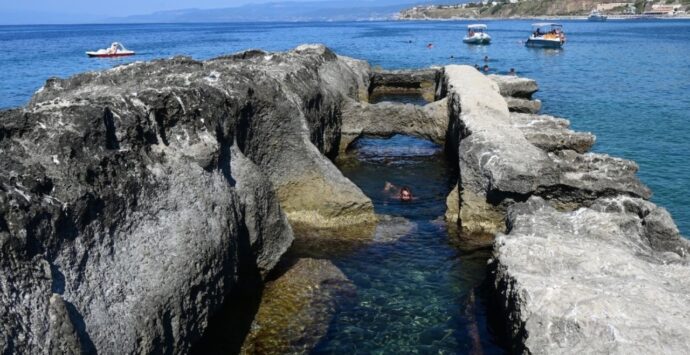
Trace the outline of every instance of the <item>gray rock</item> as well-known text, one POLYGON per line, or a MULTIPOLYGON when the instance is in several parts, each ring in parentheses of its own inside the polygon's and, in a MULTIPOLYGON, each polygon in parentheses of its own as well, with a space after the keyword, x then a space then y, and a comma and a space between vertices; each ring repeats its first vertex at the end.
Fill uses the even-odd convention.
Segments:
POLYGON ((540 100, 533 100, 513 97, 505 97, 510 112, 527 113, 537 113, 541 110, 542 104, 540 100))
POLYGON ((559 212, 537 197, 511 208, 508 219, 510 233, 497 237, 494 250, 492 282, 498 307, 506 324, 507 334, 512 338, 514 351, 534 354, 571 353, 688 353, 690 349, 690 297, 687 292, 690 282, 689 243, 681 237, 665 211, 644 200, 627 197, 608 198, 597 201, 592 209, 584 208, 571 212, 559 212))
POLYGON ((427 139, 439 144, 444 144, 448 123, 447 100, 443 99, 423 106, 389 102, 384 102, 373 104, 348 100, 343 108, 342 119, 342 126, 341 151, 346 150, 348 145, 358 137, 364 135, 388 137, 397 134, 405 134, 427 139))
POLYGON ((366 97, 370 70, 366 63, 338 56, 322 46, 302 46, 286 54, 251 51, 201 62, 182 57, 121 66, 107 71, 82 74, 69 79, 50 79, 26 108, 0 112, 0 170, 7 173, 0 175, 0 320, 0 351, 21 353, 97 351, 107 353, 186 353, 235 286, 239 277, 264 277, 291 243, 293 236, 284 211, 293 222, 320 225, 344 224, 375 219, 371 201, 326 158, 338 153, 342 100, 366 97))
MULTIPOLYGON (((596 137, 587 133, 577 133, 570 130, 568 121, 548 116, 510 113, 505 99, 499 94, 499 83, 527 83, 512 77, 490 79, 468 66, 447 66, 445 70, 445 86, 448 93, 450 121, 446 140, 448 150, 455 152, 459 161, 458 201, 460 205, 457 214, 462 234, 466 236, 476 235, 484 240, 487 235, 503 231, 505 227, 504 221, 507 208, 516 202, 523 201, 533 194, 553 201, 560 209, 575 209, 582 206, 588 206, 597 198, 624 195, 648 199, 652 193, 636 177, 637 165, 633 162, 600 154, 580 154, 590 149, 596 137)), ((450 211, 451 220, 456 219, 450 211)))
POLYGON ((571 123, 567 120, 546 115, 538 115, 518 113, 511 113, 510 118, 513 125, 520 130, 528 141, 543 150, 551 152, 563 150, 573 150, 579 153, 584 153, 590 150, 596 139, 594 135, 588 132, 576 132, 569 129, 571 123))
POLYGON ((497 75, 493 74, 488 76, 491 80, 498 84, 499 90, 501 95, 526 99, 530 99, 532 96, 539 88, 535 80, 511 75, 497 75))

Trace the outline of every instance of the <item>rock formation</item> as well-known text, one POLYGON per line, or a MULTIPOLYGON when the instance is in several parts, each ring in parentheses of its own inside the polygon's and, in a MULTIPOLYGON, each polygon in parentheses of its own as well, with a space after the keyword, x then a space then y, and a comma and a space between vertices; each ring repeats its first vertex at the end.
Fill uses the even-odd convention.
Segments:
POLYGON ((690 293, 690 243, 681 237, 668 212, 644 200, 622 196, 598 199, 591 207, 565 213, 557 211, 541 198, 532 197, 528 202, 511 207, 508 220, 509 233, 496 238, 493 260, 493 273, 490 278, 495 291, 496 305, 503 314, 507 335, 512 339, 513 351, 533 354, 552 353, 688 353, 690 349, 690 293))
POLYGON ((322 46, 302 46, 288 53, 247 52, 200 62, 183 57, 122 66, 109 70, 49 80, 25 108, 0 112, 0 175, 0 320, 0 351, 25 353, 44 352, 186 352, 203 333, 210 317, 222 304, 240 277, 264 277, 294 239, 285 215, 294 223, 321 226, 348 224, 374 220, 372 203, 326 158, 338 153, 342 101, 367 94, 369 75, 368 64, 339 56, 322 46))
POLYGON ((635 177, 637 169, 636 163, 600 154, 586 153, 594 142, 594 135, 570 131, 568 121, 548 116, 511 113, 502 94, 529 97, 538 89, 533 81, 513 77, 485 76, 469 66, 447 66, 445 70, 444 89, 448 94, 450 119, 448 137, 448 149, 458 156, 460 175, 458 185, 458 215, 449 214, 448 219, 460 221, 462 234, 475 234, 484 239, 486 234, 492 235, 505 230, 505 216, 507 207, 535 195, 545 197, 563 209, 572 209, 589 205, 598 198, 620 194, 648 199, 652 193, 635 177))
POLYGON ((635 176, 638 167, 634 162, 588 152, 594 143, 594 135, 569 130, 569 121, 551 116, 508 112, 508 101, 515 96, 527 100, 536 90, 536 84, 527 80, 505 77, 485 77, 471 67, 445 67, 445 89, 448 93, 450 117, 448 141, 458 156, 460 175, 457 189, 448 198, 447 221, 458 221, 462 230, 460 240, 469 245, 488 244, 497 233, 489 277, 495 314, 515 353, 613 353, 648 352, 685 353, 689 351, 690 296, 687 292, 690 273, 690 243, 682 237, 668 212, 647 201, 652 194, 635 176))

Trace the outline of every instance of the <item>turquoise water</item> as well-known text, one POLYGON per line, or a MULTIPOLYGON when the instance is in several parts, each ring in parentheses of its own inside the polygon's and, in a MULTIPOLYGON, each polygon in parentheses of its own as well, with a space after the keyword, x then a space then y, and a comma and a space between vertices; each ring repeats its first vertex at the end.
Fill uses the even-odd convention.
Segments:
POLYGON ((397 135, 389 139, 362 138, 356 142, 350 153, 354 156, 339 164, 343 173, 361 188, 373 201, 377 214, 396 217, 396 223, 380 223, 381 230, 399 231, 395 236, 381 237, 387 233, 378 233, 374 244, 357 249, 351 253, 338 256, 331 259, 357 286, 357 298, 354 304, 339 311, 329 327, 328 333, 312 353, 318 354, 367 353, 442 354, 462 353, 485 354, 504 353, 497 345, 487 325, 486 308, 478 290, 486 272, 487 250, 462 252, 454 245, 443 221, 446 197, 457 181, 457 174, 446 161, 441 147, 426 141, 410 137, 397 135), (384 190, 385 181, 400 187, 407 186, 412 189, 414 199, 410 202, 403 202, 384 190))
POLYGON ((490 46, 474 47, 461 43, 465 22, 399 22, 232 24, 77 25, 71 26, 0 26, 0 109, 21 105, 51 76, 65 77, 83 71, 103 69, 135 60, 144 60, 182 54, 204 59, 249 48, 284 50, 306 42, 326 43, 339 53, 368 60, 374 65, 386 68, 410 68, 453 63, 482 64, 484 55, 490 56, 489 65, 502 73, 513 67, 521 74, 538 80, 542 90, 536 95, 544 101, 544 112, 570 118, 575 129, 592 131, 599 138, 594 150, 634 160, 640 164, 640 178, 654 190, 653 201, 669 209, 684 235, 690 235, 690 208, 685 207, 690 189, 690 163, 687 158, 690 145, 688 125, 690 118, 690 21, 610 21, 601 23, 570 21, 564 22, 569 41, 563 51, 526 49, 521 42, 527 37, 530 26, 528 21, 492 21, 487 24, 494 40, 490 46), (140 54, 135 57, 122 59, 88 59, 83 51, 107 47, 111 41, 120 41, 140 54), (428 42, 434 42, 433 50, 425 48, 428 42))

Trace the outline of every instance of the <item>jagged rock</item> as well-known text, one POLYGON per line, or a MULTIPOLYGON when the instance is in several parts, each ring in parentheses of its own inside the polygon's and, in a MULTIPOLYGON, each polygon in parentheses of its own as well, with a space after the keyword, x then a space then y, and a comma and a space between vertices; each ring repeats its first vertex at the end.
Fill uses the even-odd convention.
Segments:
POLYGON ((362 98, 368 87, 368 64, 339 56, 322 46, 303 46, 287 53, 246 52, 202 62, 183 57, 121 66, 107 71, 82 74, 68 79, 50 79, 24 109, 0 112, 0 170, 7 172, 0 176, 0 282, 0 351, 22 353, 64 351, 143 353, 157 352, 184 353, 200 337, 214 312, 218 310, 240 277, 265 277, 292 241, 292 232, 278 201, 293 222, 320 225, 344 224, 375 220, 371 201, 324 156, 338 154, 341 105, 344 98, 362 98))
POLYGON ((287 271, 275 280, 268 283, 262 295, 262 300, 250 331, 241 349, 241 354, 267 354, 308 353, 326 333, 337 308, 349 299, 352 300, 356 294, 356 289, 353 283, 334 265, 330 261, 313 259, 298 259, 287 271))
POLYGON ((528 99, 539 89, 535 80, 511 75, 497 75, 493 74, 488 76, 493 82, 497 83, 501 95, 519 98, 528 99))
POLYGON ((498 237, 494 248, 492 281, 496 303, 506 324, 506 332, 513 342, 513 351, 536 354, 567 353, 688 353, 690 348, 690 295, 687 291, 690 286, 690 243, 681 237, 666 211, 644 200, 621 196, 598 200, 593 207, 565 213, 557 211, 540 198, 531 198, 527 203, 515 205, 510 211, 508 221, 510 233, 498 237))
POLYGON ((583 206, 588 206, 595 200, 601 197, 608 197, 620 195, 632 196, 647 199, 651 198, 651 191, 635 176, 639 168, 635 162, 602 154, 591 153, 581 154, 569 150, 565 150, 548 154, 556 165, 550 173, 545 173, 535 194, 550 200, 563 209, 573 209, 583 206))
MULTIPOLYGON (((506 209, 516 202, 523 201, 533 194, 552 200, 560 209, 572 209, 589 205, 598 198, 620 195, 627 195, 648 199, 652 193, 636 178, 637 166, 634 162, 593 153, 578 154, 589 150, 595 139, 591 134, 571 132, 568 128, 570 122, 548 116, 509 113, 506 101, 499 93, 499 85, 469 66, 447 66, 445 70, 445 85, 448 93, 450 117, 447 143, 459 158, 459 221, 462 233, 466 236, 476 235, 481 237, 503 231, 506 209)), ((517 79, 513 77, 498 78, 507 83, 517 79)), ((527 81, 521 79, 516 82, 522 83, 527 81)))
POLYGON ((348 100, 343 109, 341 147, 341 151, 345 151, 351 142, 361 135, 367 135, 388 137, 397 134, 405 134, 427 139, 439 144, 444 144, 448 125, 447 100, 443 99, 423 106, 390 102, 384 102, 373 104, 348 100))
POLYGON ((571 123, 567 120, 546 115, 536 115, 517 113, 511 113, 510 118, 512 124, 520 130, 529 142, 542 149, 550 152, 562 150, 573 150, 579 153, 584 153, 590 150, 596 139, 594 135, 588 132, 576 132, 569 129, 571 123))
POLYGON ((541 110, 542 104, 540 100, 535 100, 525 99, 513 97, 505 97, 510 112, 526 113, 530 113, 534 114, 539 112, 541 110))

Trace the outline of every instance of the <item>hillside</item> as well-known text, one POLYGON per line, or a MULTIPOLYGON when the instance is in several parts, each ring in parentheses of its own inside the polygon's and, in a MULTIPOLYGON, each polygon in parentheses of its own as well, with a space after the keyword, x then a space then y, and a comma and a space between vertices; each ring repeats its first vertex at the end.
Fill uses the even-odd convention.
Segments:
MULTIPOLYGON (((435 5, 419 6, 404 10, 399 13, 398 19, 440 19, 463 18, 501 18, 524 17, 561 16, 585 16, 592 10, 602 5, 606 7, 605 13, 614 15, 623 14, 630 14, 634 8, 634 13, 640 13, 651 10, 654 3, 641 0, 631 0, 628 7, 622 0, 523 0, 512 3, 506 0, 498 0, 486 4, 472 3, 452 5, 435 5)), ((654 2, 663 5, 681 5, 680 9, 686 9, 690 0, 674 1, 662 0, 654 2)))

